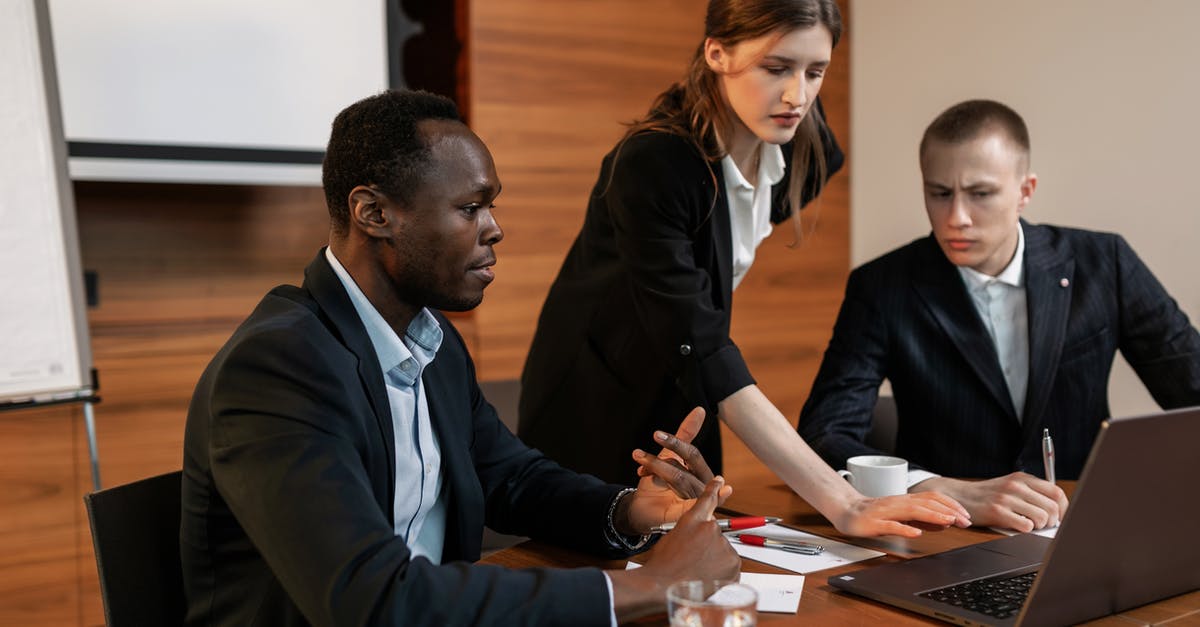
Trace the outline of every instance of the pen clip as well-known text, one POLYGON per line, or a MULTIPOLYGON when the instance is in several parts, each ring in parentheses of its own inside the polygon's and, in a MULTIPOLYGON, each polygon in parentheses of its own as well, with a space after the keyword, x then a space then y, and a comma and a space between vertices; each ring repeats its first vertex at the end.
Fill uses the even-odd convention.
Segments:
POLYGON ((768 545, 769 548, 775 548, 798 554, 807 555, 818 555, 824 553, 824 547, 817 545, 813 545, 810 547, 803 547, 783 545, 768 545))

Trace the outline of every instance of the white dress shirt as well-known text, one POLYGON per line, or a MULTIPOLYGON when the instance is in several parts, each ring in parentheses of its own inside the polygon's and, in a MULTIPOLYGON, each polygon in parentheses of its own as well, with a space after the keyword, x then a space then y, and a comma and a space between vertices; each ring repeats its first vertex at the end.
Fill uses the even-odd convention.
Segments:
POLYGON ((781 148, 777 145, 766 142, 761 142, 756 186, 748 182, 729 155, 725 156, 721 161, 730 215, 732 250, 732 289, 736 289, 754 261, 756 250, 763 240, 771 234, 773 226, 770 220, 771 210, 771 187, 782 179, 785 169, 784 159, 781 148))
POLYGON ((444 546, 446 519, 446 504, 442 489, 440 448, 431 424, 427 399, 421 384, 421 374, 434 358, 443 338, 443 333, 437 321, 427 309, 422 309, 410 324, 403 339, 399 337, 370 302, 328 247, 325 255, 346 290, 354 307, 365 327, 379 361, 385 384, 393 424, 396 464, 393 522, 396 535, 402 537, 414 557, 423 556, 436 565, 440 563, 444 546))

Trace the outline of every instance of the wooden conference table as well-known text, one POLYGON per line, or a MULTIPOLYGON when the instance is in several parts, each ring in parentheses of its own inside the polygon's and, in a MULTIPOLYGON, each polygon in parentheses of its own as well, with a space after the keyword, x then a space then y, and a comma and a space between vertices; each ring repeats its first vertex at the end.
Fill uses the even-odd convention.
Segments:
MULTIPOLYGON (((722 515, 770 515, 782 517, 789 526, 822 536, 885 552, 887 556, 807 574, 797 614, 761 613, 758 623, 770 625, 909 625, 942 624, 932 619, 859 597, 837 591, 825 582, 829 576, 859 569, 868 566, 931 554, 1001 537, 995 532, 985 529, 950 529, 940 532, 927 532, 917 539, 886 538, 866 539, 845 537, 809 505, 781 483, 774 485, 752 486, 738 485, 722 510, 722 515)), ((624 569, 624 560, 603 560, 568 550, 531 541, 490 555, 481 561, 513 568, 594 566, 611 569, 624 569)), ((1086 623, 1090 625, 1102 625, 1167 624, 1173 627, 1200 625, 1200 591, 1195 591, 1086 623)), ((750 560, 742 560, 745 572, 795 573, 750 560)), ((635 624, 666 625, 666 614, 641 620, 635 624)), ((1074 482, 1059 482, 1069 495, 1073 490, 1074 482)))

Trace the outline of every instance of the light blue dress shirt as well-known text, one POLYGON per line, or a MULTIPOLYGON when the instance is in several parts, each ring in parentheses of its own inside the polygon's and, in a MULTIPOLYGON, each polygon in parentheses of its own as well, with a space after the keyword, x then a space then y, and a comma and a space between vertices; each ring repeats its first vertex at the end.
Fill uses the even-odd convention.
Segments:
POLYGON ((446 503, 442 493, 441 457, 439 445, 431 424, 427 399, 421 384, 421 374, 434 358, 443 338, 443 333, 437 321, 427 309, 422 309, 410 324, 403 338, 399 337, 370 302, 328 247, 326 258, 341 281, 366 329, 383 373, 392 418, 395 443, 396 473, 393 520, 395 533, 404 539, 414 557, 423 556, 436 565, 440 563, 444 545, 446 521, 446 503))
POLYGON ((1018 420, 1022 419, 1028 384, 1029 355, 1027 296, 1024 280, 1023 260, 1025 245, 1023 230, 1018 223, 1018 244, 1014 257, 1003 271, 994 277, 963 267, 958 268, 978 313, 991 336, 1018 420))

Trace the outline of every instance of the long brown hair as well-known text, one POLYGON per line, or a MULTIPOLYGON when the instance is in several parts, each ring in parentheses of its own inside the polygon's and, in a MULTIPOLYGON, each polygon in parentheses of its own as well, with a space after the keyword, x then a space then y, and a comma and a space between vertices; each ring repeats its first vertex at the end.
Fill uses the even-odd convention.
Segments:
MULTIPOLYGON (((718 138, 732 136, 734 120, 721 95, 717 74, 706 65, 703 40, 692 58, 683 80, 673 85, 657 97, 645 117, 630 124, 621 142, 636 134, 648 131, 669 133, 688 138, 710 163, 720 160, 727 153, 718 138)), ((705 22, 705 39, 711 38, 726 47, 775 33, 824 25, 830 32, 835 47, 843 30, 841 15, 835 0, 709 0, 705 22)), ((793 217, 798 240, 801 235, 799 213, 806 184, 805 175, 812 169, 817 179, 807 185, 814 197, 824 185, 827 169, 821 131, 825 124, 817 107, 812 105, 798 128, 794 139, 786 201, 793 217)))

